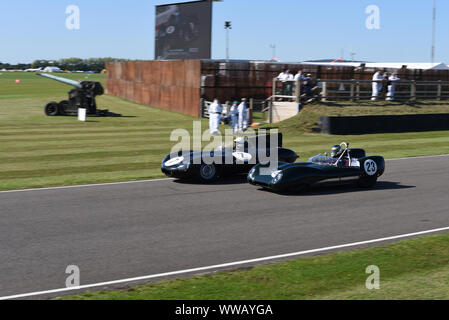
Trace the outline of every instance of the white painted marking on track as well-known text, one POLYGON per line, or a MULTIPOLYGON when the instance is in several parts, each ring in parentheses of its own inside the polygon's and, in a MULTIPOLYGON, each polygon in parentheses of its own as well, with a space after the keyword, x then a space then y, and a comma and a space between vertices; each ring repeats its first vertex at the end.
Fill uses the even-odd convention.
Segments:
POLYGON ((386 159, 386 161, 392 161, 405 160, 418 159, 433 158, 448 157, 449 155, 449 154, 445 154, 441 155, 438 155, 424 156, 410 157, 400 158, 386 159))
POLYGON ((144 183, 148 183, 175 180, 172 178, 165 178, 163 179, 158 179, 140 180, 134 181, 120 182, 104 183, 96 184, 76 185, 70 186, 50 187, 44 188, 24 189, 14 190, 0 191, 0 194, 5 193, 25 192, 38 191, 52 190, 67 189, 77 188, 94 187, 103 186, 124 185, 129 184, 144 183))
POLYGON ((435 229, 400 235, 377 239, 358 242, 304 251, 274 256, 228 263, 203 267, 196 268, 177 271, 145 276, 92 284, 69 288, 64 288, 44 291, 20 294, 8 296, 0 297, 0 300, 5 300, 18 299, 58 293, 65 293, 67 292, 114 285, 149 280, 166 277, 183 275, 208 271, 210 272, 225 268, 238 266, 255 263, 264 262, 302 256, 303 255, 328 251, 359 246, 376 243, 413 237, 445 231, 449 231, 449 227, 435 229))
MULTIPOLYGON (((146 183, 166 181, 171 181, 175 179, 171 178, 164 178, 162 179, 158 179, 140 180, 136 181, 118 182, 107 183, 93 184, 78 185, 68 186, 52 187, 42 188, 26 189, 12 190, 0 191, 0 194, 6 193, 25 192, 39 191, 52 190, 59 190, 75 188, 79 188, 94 187, 103 186, 122 185, 140 183, 146 183)), ((445 154, 443 155, 424 156, 414 157, 400 158, 390 159, 386 159, 386 161, 408 160, 413 159, 433 158, 442 157, 448 157, 449 154, 445 154)))

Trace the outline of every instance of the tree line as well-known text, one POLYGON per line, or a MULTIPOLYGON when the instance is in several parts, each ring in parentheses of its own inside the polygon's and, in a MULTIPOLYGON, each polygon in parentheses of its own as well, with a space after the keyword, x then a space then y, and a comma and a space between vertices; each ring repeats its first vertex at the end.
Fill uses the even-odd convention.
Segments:
POLYGON ((87 71, 100 72, 105 69, 105 62, 113 62, 128 61, 125 59, 120 59, 107 57, 105 58, 90 58, 86 59, 76 58, 68 58, 56 60, 35 60, 32 64, 21 63, 13 65, 6 63, 0 63, 0 69, 5 69, 10 70, 17 69, 21 70, 33 68, 34 69, 40 68, 44 68, 50 66, 54 66, 60 68, 61 70, 74 71, 87 71))

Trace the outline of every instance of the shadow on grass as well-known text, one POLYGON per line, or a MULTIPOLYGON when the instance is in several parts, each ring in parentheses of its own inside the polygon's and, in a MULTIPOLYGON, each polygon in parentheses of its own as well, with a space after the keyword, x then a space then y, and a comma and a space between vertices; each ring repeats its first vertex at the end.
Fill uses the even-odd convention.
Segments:
MULTIPOLYGON (((397 190, 417 188, 413 186, 402 185, 398 182, 380 181, 372 188, 359 188, 353 183, 334 185, 314 185, 305 190, 301 192, 288 192, 278 193, 279 195, 284 196, 316 196, 329 195, 350 193, 361 192, 369 192, 379 190, 397 190)), ((266 192, 270 192, 269 190, 265 190, 266 192)))

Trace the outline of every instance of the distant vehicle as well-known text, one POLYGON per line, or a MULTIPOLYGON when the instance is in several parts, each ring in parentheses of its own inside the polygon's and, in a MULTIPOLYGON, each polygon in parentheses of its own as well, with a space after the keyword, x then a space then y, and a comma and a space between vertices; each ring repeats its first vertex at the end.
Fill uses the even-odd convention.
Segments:
POLYGON ((62 73, 62 71, 59 67, 55 67, 51 66, 53 67, 47 67, 42 70, 42 72, 47 73, 62 73))
POLYGON ((24 70, 24 72, 42 72, 42 68, 37 68, 35 69, 32 68, 24 70))
MULTIPOLYGON (((247 140, 240 138, 236 140, 234 146, 227 148, 222 146, 213 151, 196 151, 192 150, 184 154, 181 152, 173 153, 165 157, 162 162, 161 169, 166 176, 181 179, 195 179, 205 183, 212 183, 222 177, 240 174, 247 174, 254 165, 260 162, 259 153, 259 148, 255 147, 252 153, 248 149, 259 145, 258 140, 258 136, 254 138, 247 138, 247 140), (211 164, 204 163, 203 159, 210 156, 219 158, 222 161, 215 161, 211 164), (232 159, 232 163, 227 164, 226 159, 232 159), (254 161, 252 154, 256 154, 255 163, 254 161)), ((277 149, 272 148, 268 145, 264 146, 260 150, 265 149, 261 154, 271 154, 276 151, 279 159, 287 163, 293 163, 298 159, 298 155, 293 151, 289 149, 282 148, 282 134, 279 134, 278 139, 279 141, 277 149)), ((270 140, 269 134, 266 139, 266 143, 269 144, 270 140)))
POLYGON ((294 191, 303 191, 312 184, 329 183, 340 184, 354 182, 360 187, 365 188, 373 187, 377 182, 378 178, 384 174, 385 168, 385 161, 383 157, 379 156, 366 156, 365 150, 361 149, 349 149, 349 144, 344 142, 340 145, 343 151, 339 157, 331 157, 327 154, 321 154, 314 157, 310 158, 308 162, 289 164, 280 162, 275 170, 269 175, 260 175, 262 164, 257 165, 249 172, 248 179, 249 183, 253 185, 277 192, 294 191))
POLYGON ((104 90, 100 82, 84 81, 76 81, 48 74, 38 73, 37 75, 57 81, 75 87, 69 93, 69 100, 64 100, 58 103, 53 101, 48 103, 45 107, 45 114, 48 116, 77 116, 79 107, 80 108, 86 109, 87 115, 96 116, 104 116, 109 113, 108 110, 98 110, 96 104, 95 97, 103 94, 104 90))

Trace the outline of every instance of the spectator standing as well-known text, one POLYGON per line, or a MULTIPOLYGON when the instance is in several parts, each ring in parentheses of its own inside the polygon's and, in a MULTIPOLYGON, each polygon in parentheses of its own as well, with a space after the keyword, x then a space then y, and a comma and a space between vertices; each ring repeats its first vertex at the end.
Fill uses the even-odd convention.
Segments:
POLYGON ((239 105, 238 101, 234 101, 232 106, 231 107, 230 111, 231 119, 231 123, 233 131, 234 135, 235 134, 238 132, 239 128, 239 105))
POLYGON ((299 80, 303 81, 300 85, 301 85, 301 92, 303 91, 304 85, 304 81, 306 81, 307 81, 307 77, 303 75, 302 71, 300 70, 299 70, 294 77, 295 84, 295 86, 298 81, 299 80))
POLYGON ((312 74, 307 74, 306 78, 305 76, 304 87, 304 95, 308 97, 309 99, 307 102, 309 103, 314 101, 315 99, 314 95, 316 90, 317 90, 317 82, 315 78, 314 78, 312 74))
POLYGON ((389 101, 393 101, 395 98, 396 82, 400 81, 400 79, 397 74, 398 73, 394 73, 393 75, 389 77, 388 87, 388 91, 386 100, 389 101))
POLYGON ((238 121, 238 131, 242 132, 247 130, 248 128, 248 122, 247 103, 246 105, 247 99, 243 98, 241 103, 238 107, 238 116, 239 114, 238 121))
POLYGON ((218 133, 221 122, 221 118, 223 110, 223 107, 220 102, 219 99, 215 99, 213 103, 210 106, 208 112, 209 110, 209 119, 210 131, 212 135, 217 135, 218 133))
POLYGON ((382 76, 380 71, 378 71, 373 75, 372 92, 372 101, 376 101, 378 98, 379 94, 382 89, 383 85, 381 81, 385 80, 384 79, 384 77, 382 76))
POLYGON ((276 78, 282 82, 282 95, 286 95, 291 96, 292 94, 292 82, 294 79, 293 75, 291 74, 289 69, 286 69, 276 78))
POLYGON ((300 69, 294 77, 294 80, 297 81, 299 79, 304 81, 307 80, 307 77, 303 75, 302 71, 300 69))

